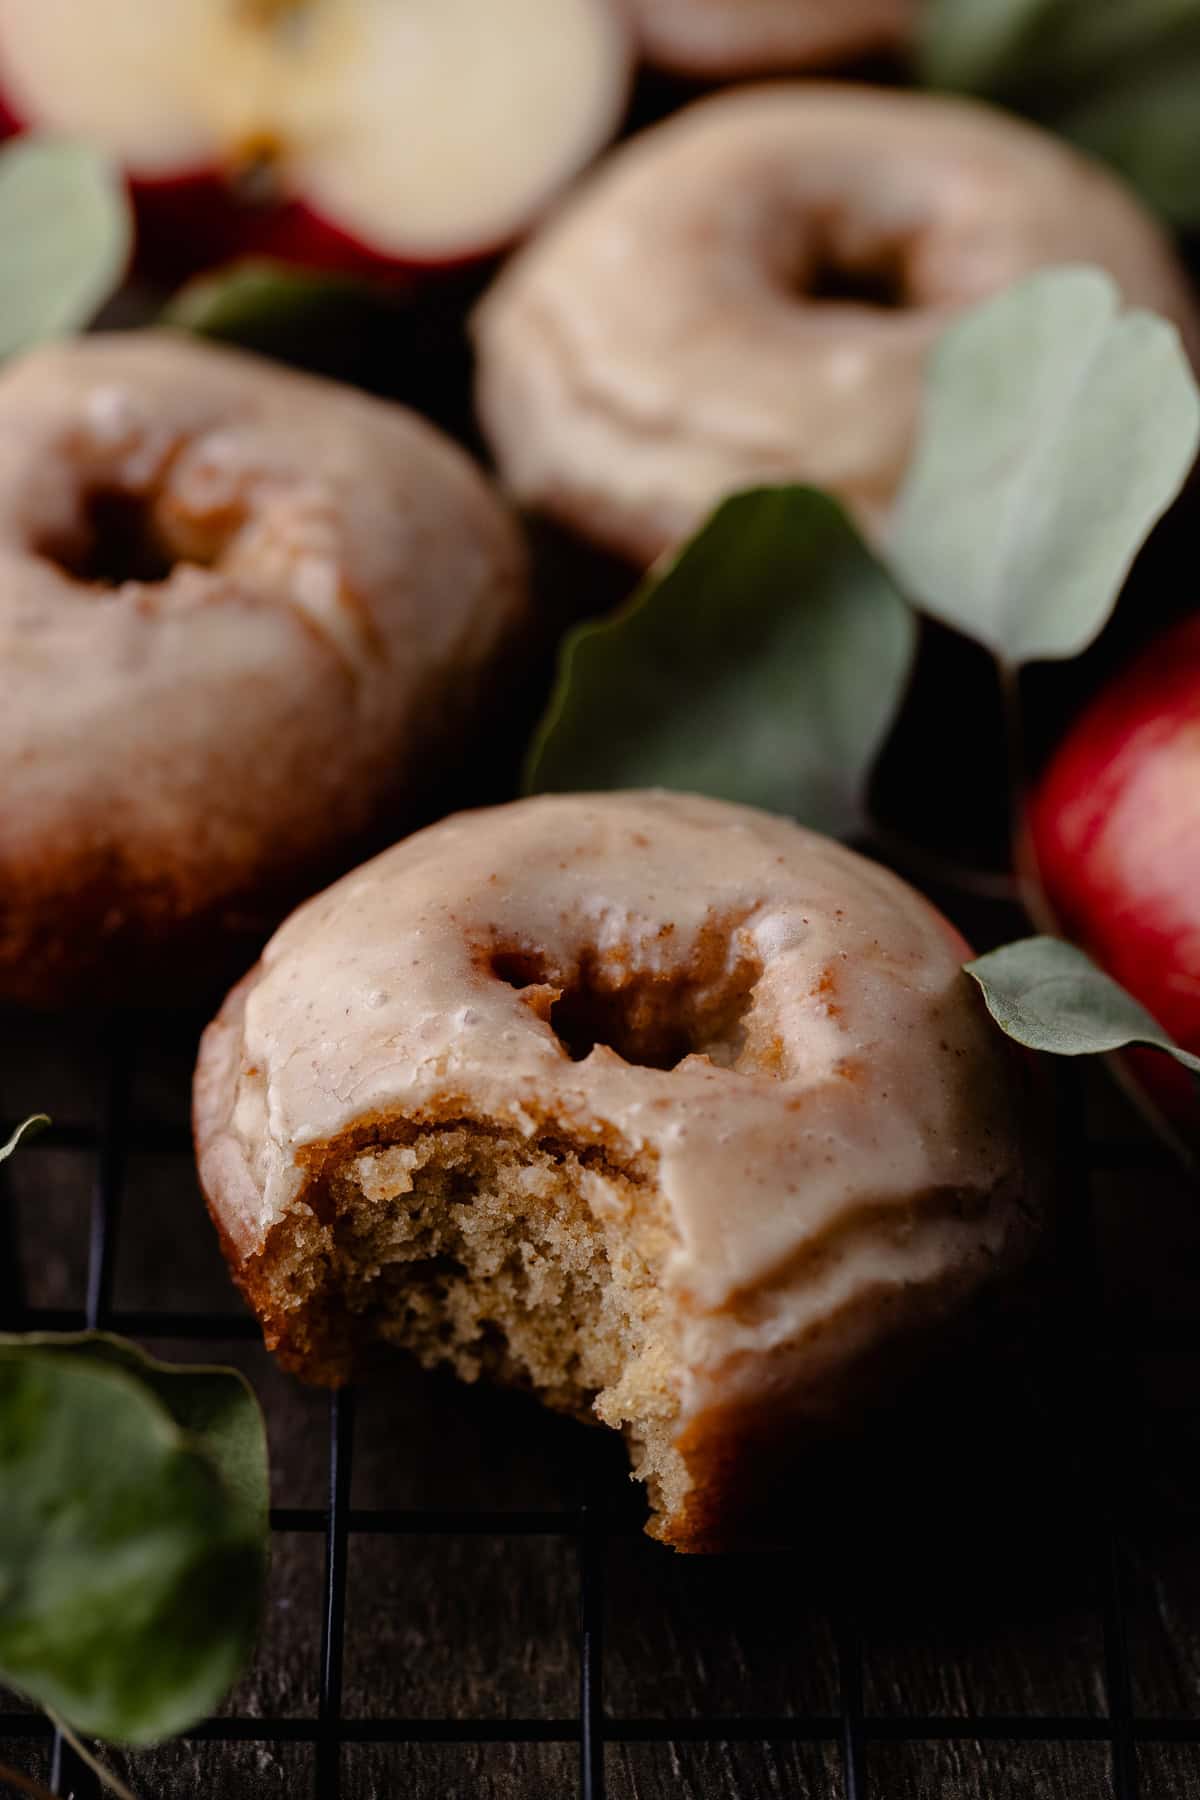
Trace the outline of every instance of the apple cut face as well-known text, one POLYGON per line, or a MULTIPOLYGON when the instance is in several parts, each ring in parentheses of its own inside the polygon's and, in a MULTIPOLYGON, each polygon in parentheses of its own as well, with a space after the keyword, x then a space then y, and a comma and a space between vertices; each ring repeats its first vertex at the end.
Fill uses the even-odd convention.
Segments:
POLYGON ((628 35, 615 0, 103 0, 0 0, 0 104, 13 124, 84 136, 109 152, 128 174, 151 231, 165 229, 197 264, 225 252, 282 254, 334 266, 449 264, 484 255, 516 237, 616 132, 632 71, 628 35))

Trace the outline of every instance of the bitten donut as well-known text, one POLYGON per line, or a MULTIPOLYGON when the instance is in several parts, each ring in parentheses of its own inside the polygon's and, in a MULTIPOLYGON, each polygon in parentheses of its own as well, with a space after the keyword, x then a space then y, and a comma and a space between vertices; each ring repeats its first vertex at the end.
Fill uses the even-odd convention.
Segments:
POLYGON ((234 1274, 284 1365, 316 1382, 340 1383, 373 1343, 404 1345, 423 1361, 529 1388, 552 1406, 621 1428, 654 1507, 653 1534, 684 1550, 732 1542, 812 1423, 847 1414, 876 1369, 1023 1255, 1040 1207, 1019 1062, 991 1025, 961 965, 967 949, 943 917, 898 878, 848 850, 776 817, 708 799, 652 792, 538 798, 446 820, 406 840, 303 906, 281 929, 203 1037, 193 1109, 201 1179, 234 1274))
POLYGON ((662 68, 689 75, 719 79, 787 72, 829 65, 876 52, 893 50, 909 44, 914 30, 917 0, 628 0, 646 59, 662 68))
POLYGON ((345 850, 383 809, 405 808, 442 745, 462 731, 488 668, 526 609, 524 554, 515 524, 462 452, 406 410, 244 355, 159 332, 100 336, 35 352, 0 376, 0 629, 6 678, 0 733, 0 996, 41 1002, 119 992, 168 970, 173 998, 214 960, 242 967, 290 905, 346 865, 345 850))
POLYGON ((479 409, 503 478, 516 497, 642 566, 690 532, 728 492, 770 481, 804 481, 839 494, 870 527, 884 517, 911 451, 926 354, 952 315, 1045 264, 1093 262, 1111 271, 1129 301, 1162 312, 1181 326, 1193 355, 1200 349, 1200 321, 1166 237, 1115 177, 1037 129, 971 102, 843 85, 782 84, 728 93, 692 106, 619 150, 503 272, 475 315, 479 409))

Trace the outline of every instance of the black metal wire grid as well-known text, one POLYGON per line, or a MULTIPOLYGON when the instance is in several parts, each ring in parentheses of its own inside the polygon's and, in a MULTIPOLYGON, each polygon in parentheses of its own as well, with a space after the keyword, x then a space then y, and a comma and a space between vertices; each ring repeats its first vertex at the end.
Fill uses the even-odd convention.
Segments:
MULTIPOLYGON (((1200 1793, 1200 1710, 1196 1716, 1140 1716, 1135 1710, 1126 1619, 1126 1550, 1115 1523, 1106 1522, 1107 1565, 1103 1574, 1103 1708, 1095 1714, 1011 1714, 869 1713, 864 1694, 863 1637, 851 1597, 841 1607, 836 1626, 838 1701, 835 1712, 649 1718, 614 1716, 606 1707, 604 1631, 606 1569, 615 1526, 602 1494, 564 1510, 514 1512, 353 1507, 351 1480, 356 1444, 356 1396, 347 1390, 328 1399, 327 1505, 272 1509, 273 1532, 319 1534, 325 1541, 318 1705, 314 1717, 228 1716, 207 1721, 188 1736, 207 1742, 311 1745, 316 1800, 338 1800, 343 1747, 354 1745, 563 1743, 577 1746, 577 1793, 581 1800, 605 1800, 607 1744, 824 1744, 837 1752, 843 1800, 879 1800, 865 1770, 871 1744, 964 1739, 984 1744, 1093 1743, 1108 1747, 1112 1800, 1144 1800, 1137 1748, 1148 1743, 1196 1746, 1195 1783, 1186 1793, 1200 1793), (348 1554, 354 1534, 557 1536, 573 1541, 578 1567, 577 1714, 565 1717, 345 1717, 342 1706, 348 1554)), ((27 1305, 6 1209, 0 1206, 0 1315, 9 1330, 109 1329, 140 1339, 213 1340, 257 1336, 253 1320, 222 1313, 117 1309, 112 1301, 126 1171, 132 1143, 184 1158, 191 1153, 185 1128, 131 1135, 130 1100, 138 1054, 136 1026, 121 1020, 108 1033, 106 1082, 98 1130, 72 1124, 21 1149, 24 1158, 56 1143, 94 1156, 85 1304, 81 1312, 27 1305)), ((1069 1220, 1068 1254, 1077 1269, 1083 1313, 1096 1311, 1089 1281, 1094 1259, 1092 1177, 1117 1167, 1155 1175, 1161 1155, 1150 1142, 1087 1143, 1078 1071, 1059 1071, 1060 1197, 1069 1220)), ((40 1713, 15 1711, 0 1718, 0 1739, 52 1739, 49 1785, 66 1800, 97 1800, 98 1780, 40 1713)), ((1153 1349, 1200 1349, 1200 1331, 1170 1326, 1153 1349)))

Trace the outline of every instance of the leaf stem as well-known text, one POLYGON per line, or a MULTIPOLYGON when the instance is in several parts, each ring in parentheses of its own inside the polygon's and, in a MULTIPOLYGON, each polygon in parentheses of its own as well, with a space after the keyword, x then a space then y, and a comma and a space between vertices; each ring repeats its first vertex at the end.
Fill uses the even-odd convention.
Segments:
POLYGON ((35 1800, 58 1800, 51 1790, 35 1779, 24 1774, 5 1763, 0 1763, 0 1784, 6 1785, 21 1793, 33 1796, 35 1800))
POLYGON ((1114 1052, 1103 1059, 1107 1071, 1149 1130, 1181 1164, 1186 1175, 1195 1180, 1200 1173, 1197 1155, 1184 1136, 1177 1130, 1129 1066, 1122 1052, 1114 1052))
POLYGON ((132 1790, 89 1749, 67 1723, 48 1706, 46 1712, 52 1723, 82 1762, 94 1773, 103 1786, 119 1800, 138 1800, 132 1790))
POLYGON ((996 667, 1004 720, 1008 777, 1008 810, 1012 864, 1016 898, 1038 930, 1054 935, 1060 935, 1042 888, 1028 820, 1027 797, 1030 784, 1027 744, 1018 665, 997 658, 996 667))
POLYGON ((861 841, 869 851, 880 853, 904 875, 921 886, 942 886, 979 900, 1018 903, 1021 897, 1015 878, 1006 871, 973 868, 912 841, 902 833, 872 818, 861 841))
POLYGON ((0 1161, 3 1161, 15 1151, 24 1139, 35 1135, 50 1126, 51 1121, 48 1115, 36 1114, 27 1118, 15 1128, 8 1140, 0 1146, 0 1161))

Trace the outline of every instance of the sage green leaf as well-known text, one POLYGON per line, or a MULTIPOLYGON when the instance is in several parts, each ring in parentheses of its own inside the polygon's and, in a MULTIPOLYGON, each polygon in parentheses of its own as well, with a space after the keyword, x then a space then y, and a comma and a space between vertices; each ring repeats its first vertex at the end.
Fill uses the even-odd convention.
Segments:
POLYGON ((1139 547, 1183 486, 1200 442, 1200 395, 1174 326, 1145 311, 1123 311, 1115 284, 1097 269, 1044 270, 976 309, 946 332, 932 359, 918 444, 891 523, 892 561, 914 602, 984 645, 1006 664, 1070 657, 1082 651, 1104 627, 1139 547))
POLYGON ((124 188, 114 168, 93 148, 77 141, 37 136, 16 137, 0 151, 0 359, 51 338, 72 333, 87 324, 119 285, 129 260, 133 239, 132 216, 124 188))
POLYGON ((0 1162, 6 1161, 26 1138, 36 1135, 51 1124, 47 1114, 31 1115, 17 1126, 7 1141, 0 1146, 0 1162))
POLYGON ((1200 1059, 1176 1045, 1144 1007, 1078 948, 1055 938, 1041 936, 1015 942, 968 963, 965 969, 980 985, 991 1016, 1006 1034, 1027 1047, 1063 1056, 1106 1054, 1135 1044, 1164 1051, 1195 1073, 1200 1073, 1200 1059))
POLYGON ((159 1364, 119 1339, 90 1333, 74 1337, 0 1337, 0 1677, 48 1707, 83 1734, 121 1743, 147 1744, 183 1730, 213 1710, 243 1667, 255 1637, 265 1570, 268 1486, 265 1432, 256 1400, 236 1371, 159 1364))
POLYGON ((916 623, 890 577, 869 552, 837 502, 807 487, 778 487, 745 492, 726 501, 670 563, 651 573, 626 609, 612 619, 583 625, 566 637, 551 703, 534 739, 527 765, 525 791, 565 791, 657 786, 697 792, 772 809, 829 833, 852 833, 862 824, 868 776, 901 701, 914 654, 916 623))

